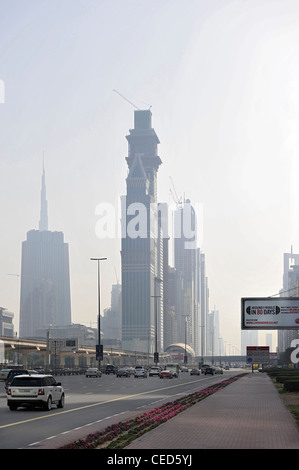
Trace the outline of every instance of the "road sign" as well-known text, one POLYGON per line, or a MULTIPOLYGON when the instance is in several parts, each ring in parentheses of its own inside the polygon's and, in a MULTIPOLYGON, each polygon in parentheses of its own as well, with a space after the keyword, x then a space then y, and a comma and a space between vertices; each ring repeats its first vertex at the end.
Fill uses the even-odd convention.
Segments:
POLYGON ((267 346, 247 346, 247 363, 265 364, 269 363, 270 356, 269 347, 267 346))
POLYGON ((50 348, 51 353, 67 352, 76 351, 78 350, 78 338, 50 338, 49 342, 50 348))
POLYGON ((268 298, 241 298, 241 329, 248 329, 265 330, 274 329, 299 329, 299 298, 290 297, 268 298))

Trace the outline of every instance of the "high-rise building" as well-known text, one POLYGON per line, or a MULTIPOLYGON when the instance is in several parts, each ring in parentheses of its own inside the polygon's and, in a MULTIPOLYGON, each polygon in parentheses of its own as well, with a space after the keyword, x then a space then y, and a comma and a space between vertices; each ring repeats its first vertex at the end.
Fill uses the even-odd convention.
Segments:
POLYGON ((259 331, 257 330, 241 330, 241 355, 242 355, 246 356, 247 352, 247 346, 258 346, 259 344, 259 331))
POLYGON ((192 347, 197 355, 201 355, 201 351, 200 308, 200 263, 199 250, 197 246, 197 217, 194 208, 188 199, 174 212, 174 266, 177 272, 181 272, 182 276, 182 300, 181 309, 179 313, 178 321, 180 334, 179 341, 184 343, 185 328, 186 330, 186 337, 188 345, 192 347))
POLYGON ((62 232, 54 232, 48 230, 48 222, 45 177, 45 171, 43 170, 42 180, 41 201, 41 210, 39 226, 39 230, 30 230, 27 234, 27 239, 22 244, 21 290, 20 309, 20 320, 19 337, 33 337, 37 335, 37 330, 48 328, 52 325, 70 325, 71 319, 70 282, 68 244, 64 242, 64 236, 62 232))
POLYGON ((162 228, 158 214, 157 191, 157 171, 162 162, 158 154, 158 148, 159 140, 152 126, 152 114, 150 110, 135 110, 134 115, 134 127, 126 137, 128 142, 128 155, 126 159, 129 170, 126 182, 127 186, 126 196, 122 198, 122 241, 121 252, 122 274, 122 344, 124 349, 154 352, 163 350, 163 254, 163 245, 161 233, 162 228))
POLYGON ((166 317, 166 323, 165 327, 166 331, 166 336, 165 347, 167 347, 174 343, 178 343, 182 341, 181 328, 181 320, 182 322, 181 314, 182 310, 183 286, 182 272, 177 270, 173 267, 169 266, 168 277, 168 299, 169 309, 168 314, 166 317))
POLYGON ((121 284, 112 285, 111 298, 111 307, 104 310, 104 315, 101 321, 102 337, 102 341, 103 345, 108 346, 111 344, 116 344, 118 341, 120 345, 122 332, 121 329, 121 284))
MULTIPOLYGON (((207 339, 207 355, 221 355, 221 346, 220 329, 220 325, 219 310, 213 310, 209 312, 208 318, 207 339)), ((223 353, 223 347, 222 350, 223 353)))
MULTIPOLYGON (((283 287, 281 292, 281 296, 288 297, 299 297, 299 254, 294 254, 292 248, 290 253, 284 253, 283 258, 283 263, 284 267, 283 274, 283 287)), ((286 330, 278 330, 278 352, 283 353, 286 349, 290 348, 292 340, 296 339, 298 338, 299 330, 288 329, 286 330)))
POLYGON ((14 315, 11 311, 10 313, 6 308, 0 307, 0 336, 14 337, 14 328, 13 321, 14 315))

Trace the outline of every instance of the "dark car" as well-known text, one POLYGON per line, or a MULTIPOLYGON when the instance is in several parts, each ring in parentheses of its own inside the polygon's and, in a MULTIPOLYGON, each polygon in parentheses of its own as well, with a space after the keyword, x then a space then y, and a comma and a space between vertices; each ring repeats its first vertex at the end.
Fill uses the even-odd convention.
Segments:
POLYGON ((205 371, 205 370, 207 367, 211 367, 209 365, 205 364, 204 363, 201 367, 201 371, 204 375, 205 371))
POLYGON ((116 373, 116 376, 119 377, 130 377, 130 373, 128 369, 126 368, 119 368, 116 373))
POLYGON ((200 370, 196 368, 192 368, 194 369, 191 369, 190 374, 191 375, 200 375, 200 370))
POLYGON ((205 375, 209 374, 214 375, 215 371, 214 367, 206 367, 205 370, 205 375))
POLYGON ((116 367, 113 365, 107 365, 105 370, 105 374, 115 374, 116 372, 116 367))
POLYGON ((5 381, 5 389, 7 390, 11 383, 14 377, 18 375, 24 375, 33 374, 37 374, 37 371, 33 370, 23 369, 11 369, 9 372, 5 381))

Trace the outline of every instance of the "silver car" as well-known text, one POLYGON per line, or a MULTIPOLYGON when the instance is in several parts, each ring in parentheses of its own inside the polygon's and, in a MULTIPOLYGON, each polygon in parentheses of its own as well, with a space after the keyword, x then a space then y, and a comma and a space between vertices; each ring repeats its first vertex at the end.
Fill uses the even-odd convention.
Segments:
POLYGON ((86 371, 86 377, 101 377, 102 373, 99 369, 95 368, 88 368, 86 371))
POLYGON ((137 378, 141 377, 143 378, 147 378, 147 371, 142 367, 137 367, 136 366, 135 371, 134 377, 137 378))
POLYGON ((159 374, 161 370, 159 367, 151 367, 149 370, 149 377, 154 376, 159 377, 159 374))

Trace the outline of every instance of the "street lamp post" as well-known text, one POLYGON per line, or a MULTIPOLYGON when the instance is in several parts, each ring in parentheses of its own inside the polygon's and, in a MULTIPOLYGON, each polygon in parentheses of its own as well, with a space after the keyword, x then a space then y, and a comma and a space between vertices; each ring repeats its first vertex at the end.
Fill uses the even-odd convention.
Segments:
POLYGON ((158 313, 158 298, 162 297, 159 295, 153 295, 152 298, 155 298, 155 343, 154 362, 157 367, 158 361, 159 363, 158 350, 158 317, 157 319, 158 313))
POLYGON ((221 344, 222 338, 220 337, 218 338, 220 342, 219 342, 220 356, 220 367, 222 367, 221 352, 221 344))
POLYGON ((187 351, 186 347, 187 343, 187 321, 185 317, 185 349, 184 364, 185 368, 187 365, 187 351))
POLYGON ((99 364, 99 370, 100 368, 101 360, 103 357, 103 350, 101 350, 101 333, 100 326, 101 328, 100 313, 100 261, 107 260, 107 258, 90 258, 90 260, 97 261, 98 267, 98 349, 97 353, 99 358, 98 360, 99 364))
POLYGON ((184 365, 187 366, 188 359, 187 358, 187 316, 189 319, 190 315, 191 314, 182 314, 181 316, 185 317, 185 342, 184 359, 184 365))
POLYGON ((160 277, 155 277, 155 285, 154 289, 155 295, 150 296, 155 299, 155 347, 154 358, 154 362, 156 366, 159 362, 158 343, 158 298, 161 298, 161 295, 156 295, 156 285, 158 285, 162 283, 162 279, 158 278, 160 277))

